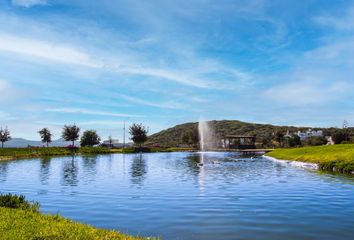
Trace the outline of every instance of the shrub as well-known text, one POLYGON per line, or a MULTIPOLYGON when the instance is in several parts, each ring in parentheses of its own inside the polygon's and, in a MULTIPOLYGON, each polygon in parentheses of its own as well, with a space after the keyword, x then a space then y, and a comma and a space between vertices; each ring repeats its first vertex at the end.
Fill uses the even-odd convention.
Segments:
POLYGON ((38 202, 35 202, 27 201, 24 195, 17 195, 9 193, 10 194, 0 194, 0 207, 13 208, 27 210, 35 212, 38 212, 40 206, 38 202))
POLYGON ((87 146, 93 146, 99 144, 101 140, 96 131, 92 130, 86 130, 83 134, 81 138, 81 139, 80 143, 82 147, 87 146))
POLYGON ((348 133, 346 131, 342 130, 340 130, 336 131, 336 132, 332 134, 332 138, 335 143, 335 144, 339 144, 343 142, 348 142, 350 140, 349 137, 348 133))
POLYGON ((321 137, 313 136, 314 137, 310 137, 305 141, 306 145, 313 146, 319 146, 327 144, 328 141, 327 140, 325 137, 321 137))
POLYGON ((302 144, 299 136, 298 135, 294 135, 290 137, 284 137, 284 140, 286 144, 284 144, 288 147, 294 147, 301 146, 302 144))

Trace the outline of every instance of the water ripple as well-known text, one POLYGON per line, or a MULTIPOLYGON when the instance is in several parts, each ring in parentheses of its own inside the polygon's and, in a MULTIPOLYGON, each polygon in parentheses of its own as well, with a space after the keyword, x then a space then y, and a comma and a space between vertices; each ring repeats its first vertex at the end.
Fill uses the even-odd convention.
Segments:
POLYGON ((49 158, 6 162, 0 164, 0 191, 25 194, 28 198, 41 202, 43 212, 56 213, 100 227, 118 229, 132 234, 161 236, 165 239, 337 239, 348 239, 354 235, 354 178, 341 175, 334 175, 301 169, 277 163, 261 158, 244 158, 234 153, 213 153, 204 155, 204 167, 197 166, 201 159, 199 153, 158 153, 154 154, 109 155, 101 156, 49 158))

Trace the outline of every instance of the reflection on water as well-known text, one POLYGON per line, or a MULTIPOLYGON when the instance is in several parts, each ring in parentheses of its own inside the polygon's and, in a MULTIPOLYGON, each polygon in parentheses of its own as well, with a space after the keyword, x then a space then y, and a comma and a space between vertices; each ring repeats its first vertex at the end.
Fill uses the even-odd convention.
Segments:
POLYGON ((2 163, 0 161, 0 182, 5 182, 6 180, 8 167, 8 163, 6 161, 2 163))
POLYGON ((63 163, 63 169, 62 174, 63 185, 70 186, 77 186, 79 182, 78 177, 78 165, 75 156, 73 156, 72 155, 71 160, 65 159, 65 161, 63 163))
POLYGON ((153 154, 140 154, 61 157, 5 162, 0 163, 0 192, 8 192, 23 193, 30 199, 41 202, 43 212, 56 213, 100 227, 118 229, 132 234, 160 236, 164 239, 242 239, 350 239, 354 234, 354 178, 342 175, 334 175, 310 171, 273 162, 261 157, 246 158, 234 153, 194 153, 155 153, 153 154), (198 166, 203 156, 204 166, 198 166))
POLYGON ((50 165, 51 157, 42 157, 40 160, 40 180, 43 185, 47 185, 48 183, 49 178, 50 174, 50 165))
POLYGON ((95 181, 95 179, 97 172, 97 164, 98 156, 96 155, 89 155, 87 156, 82 156, 82 168, 87 178, 83 179, 87 182, 91 182, 95 181))
POLYGON ((132 158, 130 174, 131 174, 131 182, 134 184, 138 185, 142 185, 147 173, 146 160, 143 158, 143 154, 139 154, 137 155, 136 155, 132 158))

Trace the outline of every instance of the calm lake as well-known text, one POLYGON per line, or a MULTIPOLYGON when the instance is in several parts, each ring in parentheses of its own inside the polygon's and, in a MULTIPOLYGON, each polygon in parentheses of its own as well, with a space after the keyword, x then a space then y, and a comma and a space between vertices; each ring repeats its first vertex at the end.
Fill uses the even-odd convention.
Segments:
POLYGON ((26 160, 10 161, 0 163, 0 192, 12 192, 26 195, 28 199, 40 202, 42 212, 61 215, 102 228, 118 229, 129 234, 147 236, 159 236, 165 239, 312 239, 351 239, 354 235, 354 177, 328 174, 292 167, 262 158, 246 158, 233 153, 208 153, 204 155, 204 166, 196 165, 200 159, 200 153, 152 153, 125 155, 120 154, 93 156, 61 157, 26 160))

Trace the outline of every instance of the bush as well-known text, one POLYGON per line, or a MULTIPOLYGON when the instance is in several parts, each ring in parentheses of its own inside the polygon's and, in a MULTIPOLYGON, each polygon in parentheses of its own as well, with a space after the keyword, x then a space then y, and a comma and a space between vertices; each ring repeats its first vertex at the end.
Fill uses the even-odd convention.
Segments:
POLYGON ((110 149, 102 147, 81 147, 79 150, 80 153, 83 154, 107 154, 112 153, 110 149))
POLYGON ((96 131, 92 130, 88 130, 84 132, 81 138, 80 144, 82 147, 89 146, 93 146, 99 144, 101 140, 96 131))
POLYGON ((300 138, 298 135, 294 135, 290 137, 285 137, 284 139, 286 143, 286 146, 289 147, 297 147, 302 145, 300 138))
POLYGON ((349 142, 350 138, 349 140, 349 135, 346 131, 342 130, 340 130, 336 131, 336 132, 332 134, 332 140, 336 143, 334 144, 339 144, 343 142, 349 142))
POLYGON ((27 201, 24 195, 17 195, 9 193, 10 194, 0 194, 0 207, 13 208, 19 209, 32 211, 34 212, 38 212, 40 206, 38 202, 33 202, 27 201))
POLYGON ((328 141, 327 140, 325 137, 320 137, 312 136, 314 137, 310 137, 305 141, 306 145, 313 146, 317 146, 326 145, 328 141))

